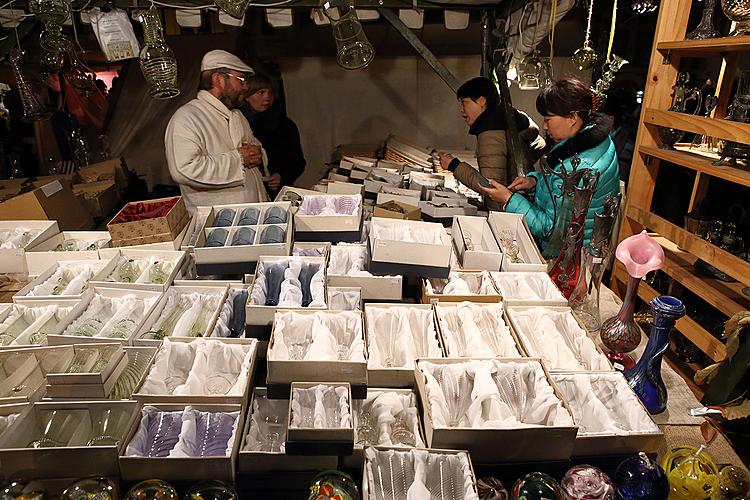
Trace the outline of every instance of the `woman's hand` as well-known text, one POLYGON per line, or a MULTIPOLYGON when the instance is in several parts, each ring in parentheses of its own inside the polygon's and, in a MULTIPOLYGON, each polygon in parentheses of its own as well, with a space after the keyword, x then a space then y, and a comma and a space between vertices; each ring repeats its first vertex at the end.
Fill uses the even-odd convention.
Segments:
POLYGON ((512 181, 508 187, 509 190, 513 191, 528 192, 533 189, 536 185, 536 180, 534 177, 518 176, 512 181))
POLYGON ((489 182, 491 183, 492 187, 479 186, 482 191, 490 198, 501 205, 504 206, 508 201, 513 194, 513 192, 507 187, 506 187, 494 180, 490 179, 489 182))
POLYGON ((447 153, 441 152, 437 152, 440 161, 441 167, 444 170, 448 170, 448 168, 450 164, 454 157, 451 155, 447 153))

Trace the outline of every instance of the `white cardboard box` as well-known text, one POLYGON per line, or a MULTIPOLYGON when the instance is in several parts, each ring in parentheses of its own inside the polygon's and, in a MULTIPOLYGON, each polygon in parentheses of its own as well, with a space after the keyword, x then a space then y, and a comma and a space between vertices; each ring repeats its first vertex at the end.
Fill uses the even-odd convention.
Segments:
POLYGON ((503 229, 510 229, 516 236, 516 243, 519 249, 519 256, 523 259, 524 263, 513 263, 504 256, 501 269, 503 271, 540 272, 547 272, 547 265, 533 238, 523 215, 492 211, 488 217, 488 222, 491 229, 497 240, 500 241, 500 231, 503 229))
POLYGON ((289 411, 287 418, 288 440, 297 443, 308 443, 313 444, 318 442, 337 443, 353 446, 353 421, 351 417, 352 407, 351 387, 349 383, 333 382, 293 382, 291 385, 291 394, 290 401, 293 402, 295 389, 307 389, 319 385, 324 385, 334 387, 345 387, 347 390, 347 400, 349 408, 350 418, 348 427, 329 428, 295 427, 292 426, 292 412, 293 404, 290 404, 289 411))
POLYGON ((108 350, 114 348, 114 352, 109 357, 106 364, 102 367, 100 371, 94 372, 90 371, 77 373, 69 373, 67 367, 63 370, 52 371, 48 372, 46 376, 48 385, 94 384, 103 385, 113 374, 117 378, 127 364, 127 356, 120 343, 99 344, 79 345, 73 345, 74 356, 82 350, 86 351, 97 350, 99 357, 108 350))
POLYGON ((12 394, 0 398, 0 404, 7 404, 28 403, 41 399, 46 390, 46 374, 51 371, 61 370, 67 367, 72 360, 74 354, 72 346, 68 347, 38 347, 11 349, 0 351, 0 366, 5 367, 0 369, 0 385, 3 389, 2 394, 12 394), (12 388, 22 386, 28 390, 13 393, 12 388), (5 371, 6 367, 12 369, 9 373, 5 371))
MULTIPOLYGON (((84 292, 73 295, 29 295, 34 288, 48 280, 61 267, 67 267, 71 265, 84 264, 88 264, 93 268, 94 274, 88 282, 103 280, 114 271, 116 264, 116 259, 110 259, 108 260, 85 260, 81 261, 69 260, 63 260, 62 263, 56 263, 41 273, 33 280, 13 296, 13 301, 17 303, 22 303, 27 301, 40 299, 45 300, 80 300, 83 296, 87 287, 84 288, 84 292)), ((79 253, 77 252, 68 252, 71 253, 79 253)))
POLYGON ((32 324, 19 334, 13 342, 7 345, 0 346, 0 350, 11 349, 17 349, 21 347, 40 346, 41 342, 34 344, 31 343, 33 336, 38 333, 46 335, 51 332, 54 332, 57 325, 67 320, 78 302, 74 300, 63 301, 57 300, 30 299, 22 304, 13 304, 13 306, 0 313, 0 323, 12 312, 13 308, 19 307, 40 308, 50 306, 55 306, 56 310, 48 322, 43 325, 36 325, 40 328, 31 328, 32 324))
POLYGON ((86 241, 106 240, 107 243, 102 248, 110 248, 111 237, 108 231, 65 231, 55 235, 48 239, 28 249, 26 253, 26 259, 30 275, 35 276, 39 275, 54 264, 61 261, 100 260, 99 249, 94 250, 68 251, 55 251, 55 248, 66 240, 71 239, 76 239, 86 241))
POLYGON ((362 212, 362 199, 361 195, 330 195, 319 194, 315 195, 305 195, 305 198, 319 198, 324 199, 333 197, 346 196, 353 197, 358 205, 352 215, 304 215, 297 211, 294 216, 295 234, 300 233, 342 233, 359 232, 361 228, 362 212))
POLYGON ((25 228, 39 233, 26 244, 24 248, 14 248, 0 249, 0 274, 6 274, 25 273, 29 272, 26 259, 26 252, 60 232, 56 221, 48 221, 32 220, 30 221, 0 221, 0 231, 7 229, 25 228))
POLYGON ((329 182, 327 188, 327 193, 330 194, 357 195, 362 195, 362 190, 363 186, 359 184, 355 184, 346 182, 329 182))
POLYGON ((503 295, 503 300, 506 305, 511 306, 551 306, 568 307, 568 300, 559 292, 560 291, 546 272, 492 272, 490 274, 498 289, 503 295), (541 299, 523 299, 508 293, 504 292, 501 284, 504 279, 521 280, 533 279, 542 284, 548 294, 556 298, 549 300, 541 299))
POLYGON ((466 270, 478 270, 499 271, 503 258, 500 248, 485 218, 479 217, 453 216, 452 234, 455 245, 462 262, 462 268, 466 270))
POLYGON ((380 274, 406 274, 418 276, 439 277, 447 277, 449 273, 452 243, 450 238, 442 225, 435 223, 389 219, 374 217, 370 228, 369 239, 371 259, 371 271, 380 274), (400 227, 412 227, 418 230, 426 230, 438 233, 440 243, 420 243, 385 238, 379 234, 392 231, 400 227))
MULTIPOLYGON (((357 287, 361 288, 362 299, 367 300, 378 300, 399 301, 402 299, 403 277, 399 275, 392 276, 360 275, 336 275, 327 273, 327 282, 329 286, 338 287, 357 287)), ((368 256, 365 260, 365 270, 369 269, 369 250, 366 244, 346 245, 361 247, 368 256)), ((332 246, 330 252, 335 251, 336 246, 332 246)))
MULTIPOLYGON (((148 262, 151 257, 164 260, 169 260, 174 264, 169 275, 163 284, 153 283, 130 283, 124 282, 103 280, 90 282, 90 286, 118 288, 139 289, 153 291, 166 291, 182 269, 186 258, 186 252, 175 250, 150 250, 139 248, 127 247, 100 250, 100 255, 102 259, 106 259, 115 258, 116 263, 121 256, 134 259, 140 259, 148 262)), ((148 272, 148 268, 142 270, 142 274, 148 272)))

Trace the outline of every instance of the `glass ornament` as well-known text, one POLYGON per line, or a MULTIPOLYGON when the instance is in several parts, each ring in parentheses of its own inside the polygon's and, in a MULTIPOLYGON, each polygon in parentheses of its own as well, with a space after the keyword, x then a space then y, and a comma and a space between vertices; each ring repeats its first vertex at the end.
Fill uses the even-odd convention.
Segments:
POLYGON ((337 48, 336 61, 342 68, 351 70, 364 68, 373 60, 375 53, 374 48, 367 38, 358 17, 352 0, 328 0, 323 2, 321 6, 324 14, 330 21, 337 48))
POLYGON ((710 500, 747 500, 750 496, 750 473, 742 467, 732 466, 725 466, 719 473, 717 483, 710 500))
POLYGON ((46 25, 52 24, 61 25, 67 20, 70 15, 71 9, 71 3, 67 0, 30 0, 28 3, 29 10, 38 20, 46 25))
POLYGON ((243 19, 249 3, 250 3, 250 0, 214 0, 215 5, 220 9, 229 15, 237 19, 243 19))
POLYGON ((125 500, 180 500, 176 491, 168 482, 156 479, 151 479, 139 483, 129 490, 125 496, 125 500))
POLYGON ((9 55, 9 59, 16 81, 22 104, 23 112, 23 119, 29 122, 41 120, 49 118, 51 115, 40 102, 30 85, 21 71, 19 64, 25 52, 16 47, 11 50, 9 55))
POLYGON ((60 500, 119 500, 119 496, 117 484, 108 478, 102 477, 93 477, 78 480, 67 487, 60 496, 60 500))
POLYGON ((665 500, 669 494, 669 483, 666 475, 661 467, 641 451, 638 455, 626 459, 618 465, 613 478, 618 494, 622 500, 665 500))
POLYGON ((718 470, 712 459, 705 451, 706 446, 702 445, 698 448, 686 446, 673 448, 662 457, 661 464, 667 475, 670 487, 670 500, 709 500, 718 482, 718 470))
POLYGON ((477 487, 478 495, 480 500, 509 500, 509 493, 501 481, 493 477, 485 477, 477 480, 477 487))
POLYGON ((40 483, 33 481, 22 481, 14 480, 3 485, 0 491, 0 500, 45 500, 47 497, 45 489, 40 483))
POLYGON ((144 35, 144 44, 139 56, 141 69, 146 80, 151 86, 150 95, 158 99, 169 99, 178 96, 180 92, 177 86, 177 62, 173 51, 165 42, 159 12, 153 5, 150 9, 141 12, 140 20, 143 25, 144 35))
POLYGON ((238 500, 239 497, 232 486, 224 482, 216 480, 202 481, 190 488, 190 489, 183 498, 183 500, 238 500))
POLYGON ((721 37, 721 33, 716 29, 713 21, 716 4, 716 0, 705 0, 703 9, 701 19, 697 27, 692 31, 686 35, 686 39, 693 40, 701 40, 721 37))
POLYGON ((512 500, 564 500, 564 494, 558 482, 550 476, 541 472, 532 472, 521 477, 515 483, 511 495, 512 500))
POLYGON ((611 480, 603 471, 596 467, 585 464, 581 464, 573 467, 566 472, 561 481, 561 486, 565 495, 566 500, 615 500, 615 488, 611 480))
POLYGON ((328 470, 320 473, 314 477, 311 485, 309 488, 310 492, 308 500, 316 500, 328 498, 340 500, 360 500, 360 494, 357 484, 353 478, 346 473, 336 470, 328 470))

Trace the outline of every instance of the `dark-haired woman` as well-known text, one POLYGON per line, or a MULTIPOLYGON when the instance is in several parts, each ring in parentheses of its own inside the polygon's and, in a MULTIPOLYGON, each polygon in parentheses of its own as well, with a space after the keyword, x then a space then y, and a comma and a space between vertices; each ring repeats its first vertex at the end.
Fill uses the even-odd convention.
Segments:
MULTIPOLYGON (((554 145, 546 156, 547 165, 556 172, 560 172, 563 165, 569 173, 573 168, 572 163, 575 157, 580 161, 578 169, 590 169, 600 173, 597 187, 588 210, 584 235, 585 244, 590 240, 595 214, 601 211, 606 198, 619 192, 619 169, 614 143, 609 139, 610 123, 608 117, 594 111, 596 100, 594 95, 584 83, 573 77, 566 77, 553 83, 542 90, 536 100, 536 108, 544 118, 544 129, 554 145)), ((524 177, 517 178, 507 187, 491 180, 492 187, 483 189, 486 195, 496 201, 507 212, 524 214, 527 223, 540 247, 544 248, 551 234, 554 223, 555 201, 559 207, 563 181, 558 175, 533 172, 524 177), (535 194, 533 203, 523 196, 523 192, 535 194)))
MULTIPOLYGON (((459 112, 469 126, 469 133, 477 137, 476 155, 480 174, 488 179, 493 179, 501 183, 507 183, 507 161, 508 151, 506 141, 506 115, 500 105, 498 92, 493 82, 485 77, 476 77, 464 83, 456 92, 459 103, 459 112)), ((457 180, 468 187, 481 193, 477 170, 467 163, 443 152, 439 153, 442 168, 451 171, 457 180)), ((514 110, 517 127, 522 140, 532 149, 540 149, 545 145, 540 137, 538 128, 526 115, 514 110)), ((484 200, 490 210, 500 210, 499 204, 491 199, 484 200)))

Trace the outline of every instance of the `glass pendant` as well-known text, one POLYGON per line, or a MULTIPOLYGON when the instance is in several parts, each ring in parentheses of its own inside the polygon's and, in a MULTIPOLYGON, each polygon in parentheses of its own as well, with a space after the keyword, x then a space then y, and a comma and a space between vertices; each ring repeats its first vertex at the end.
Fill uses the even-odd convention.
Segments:
POLYGON ((248 6, 250 0, 214 0, 215 5, 223 11, 229 15, 237 19, 242 19, 244 16, 248 6))
POLYGON ((616 55, 612 54, 611 59, 603 65, 602 77, 595 83, 591 90, 601 99, 606 99, 606 95, 610 87, 616 76, 616 74, 625 64, 629 64, 628 61, 616 55))
POLYGON ((30 85, 21 71, 19 66, 19 62, 25 53, 18 48, 12 48, 9 58, 18 87, 23 109, 23 119, 29 122, 46 119, 50 117, 51 113, 44 108, 33 91, 30 85))
POLYGON ((62 25, 69 17, 71 9, 71 3, 67 0, 32 0, 28 1, 29 11, 40 21, 46 25, 51 24, 62 25))
POLYGON ((141 13, 140 19, 143 25, 144 35, 144 45, 140 53, 140 65, 144 76, 151 86, 150 96, 159 99, 169 99, 178 96, 180 92, 177 86, 177 62, 173 51, 165 42, 160 18, 158 10, 153 7, 141 13))
POLYGON ((374 48, 367 38, 358 17, 352 0, 331 0, 323 2, 322 7, 323 12, 330 21, 337 48, 337 62, 342 68, 352 70, 366 67, 373 60, 375 53, 374 48))
POLYGON ((518 85, 521 90, 535 90, 540 88, 542 77, 542 63, 536 51, 531 54, 523 58, 517 67, 518 81, 518 85))
POLYGON ((578 69, 583 71, 594 67, 598 58, 596 53, 590 46, 590 36, 593 7, 593 0, 590 0, 587 21, 587 25, 584 42, 582 47, 576 50, 571 59, 578 69))

